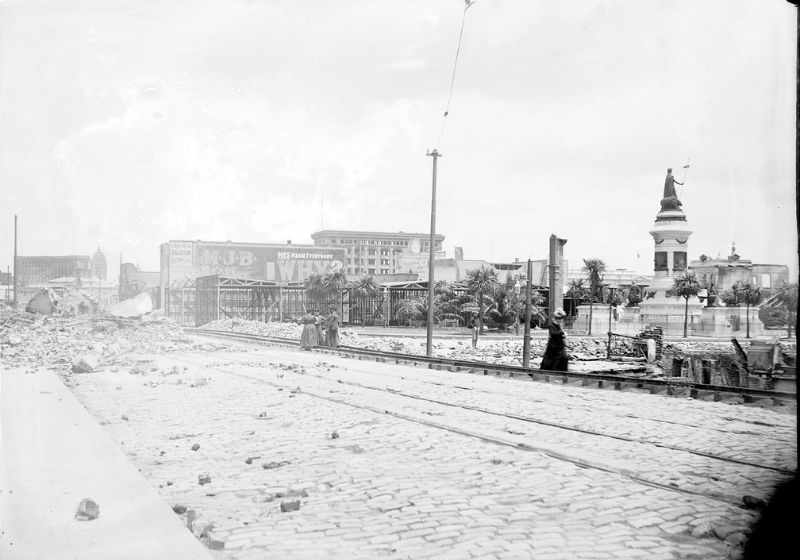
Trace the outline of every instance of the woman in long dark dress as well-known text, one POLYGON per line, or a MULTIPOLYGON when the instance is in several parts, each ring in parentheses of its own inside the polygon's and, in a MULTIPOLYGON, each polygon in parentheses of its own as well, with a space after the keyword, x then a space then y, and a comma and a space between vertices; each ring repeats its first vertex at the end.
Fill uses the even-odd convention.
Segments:
POLYGON ((315 310, 314 313, 316 323, 317 333, 317 346, 326 346, 326 339, 324 330, 325 320, 321 315, 319 310, 315 310))
POLYGON ((566 315, 562 309, 557 308, 550 320, 548 343, 539 369, 557 371, 568 371, 568 361, 569 357, 566 351, 565 336, 562 326, 564 318, 566 315))
POLYGON ((300 322, 304 325, 300 340, 300 344, 303 349, 310 351, 310 349, 316 346, 318 342, 316 322, 316 318, 312 313, 308 313, 301 318, 300 322))

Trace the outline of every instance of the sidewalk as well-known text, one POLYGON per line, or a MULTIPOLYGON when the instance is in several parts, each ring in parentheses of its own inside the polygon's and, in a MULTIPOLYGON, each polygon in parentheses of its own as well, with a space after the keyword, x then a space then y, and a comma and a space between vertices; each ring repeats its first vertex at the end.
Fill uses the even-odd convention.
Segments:
POLYGON ((20 369, 4 368, 0 375, 0 543, 0 557, 7 559, 78 559, 82 560, 211 559, 209 552, 182 524, 178 517, 128 460, 112 439, 95 421, 54 373, 44 370, 28 375, 20 369), (99 505, 100 515, 96 520, 78 521, 73 517, 82 498, 90 498, 99 505))

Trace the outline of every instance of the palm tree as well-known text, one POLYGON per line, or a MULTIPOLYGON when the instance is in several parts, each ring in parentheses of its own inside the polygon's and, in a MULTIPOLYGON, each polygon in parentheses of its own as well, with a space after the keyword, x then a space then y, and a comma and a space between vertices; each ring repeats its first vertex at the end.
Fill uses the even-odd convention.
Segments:
POLYGON ((329 272, 324 274, 322 280, 325 295, 329 297, 334 294, 337 295, 337 306, 341 315, 343 312, 342 305, 342 293, 348 286, 346 275, 343 271, 340 270, 336 272, 329 272))
POLYGON ((694 273, 688 272, 679 277, 674 277, 674 283, 668 294, 685 298, 684 338, 688 338, 688 302, 691 297, 696 297, 701 288, 694 273))
POLYGON ((584 300, 588 294, 588 289, 585 285, 585 279, 574 279, 569 282, 569 287, 566 293, 566 297, 569 298, 578 300, 579 302, 584 300))
POLYGON ((484 304, 483 295, 493 296, 499 288, 499 284, 495 268, 487 268, 482 266, 478 269, 470 270, 466 272, 466 285, 469 292, 476 294, 479 310, 478 318, 479 324, 479 328, 481 335, 484 331, 483 317, 484 311, 484 304))
POLYGON ((749 310, 751 305, 757 305, 762 302, 763 296, 759 287, 753 286, 746 282, 739 290, 739 294, 746 304, 746 338, 750 338, 750 331, 749 310))
POLYGON ((311 273, 305 280, 304 284, 308 298, 308 302, 312 305, 317 301, 320 301, 325 292, 325 288, 322 274, 311 273))
POLYGON ((796 312, 798 304, 798 283, 793 283, 791 284, 785 283, 779 292, 779 299, 782 304, 786 306, 788 314, 788 335, 790 339, 792 336, 792 328, 794 327, 796 319, 796 312))
POLYGON ((401 299, 398 303, 396 314, 397 319, 401 322, 405 322, 407 325, 413 320, 420 320, 427 315, 427 298, 420 296, 412 297, 401 299))
POLYGON ((590 284, 590 293, 589 297, 590 303, 590 309, 588 335, 592 335, 593 304, 598 288, 602 281, 602 274, 606 269, 606 264, 600 259, 593 258, 591 259, 584 259, 584 267, 588 274, 588 280, 590 284))
POLYGON ((380 288, 373 276, 363 276, 351 282, 350 286, 356 296, 362 298, 375 297, 380 292, 380 288))

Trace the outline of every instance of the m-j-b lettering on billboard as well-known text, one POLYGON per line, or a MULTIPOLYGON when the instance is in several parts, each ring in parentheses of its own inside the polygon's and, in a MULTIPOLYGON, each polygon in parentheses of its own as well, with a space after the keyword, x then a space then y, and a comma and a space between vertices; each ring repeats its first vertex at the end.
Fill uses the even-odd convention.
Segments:
POLYGON ((307 249, 287 250, 276 248, 258 247, 204 246, 197 251, 196 276, 215 275, 226 277, 264 280, 276 282, 303 282, 312 274, 321 274, 341 270, 344 257, 344 250, 319 250, 307 249))

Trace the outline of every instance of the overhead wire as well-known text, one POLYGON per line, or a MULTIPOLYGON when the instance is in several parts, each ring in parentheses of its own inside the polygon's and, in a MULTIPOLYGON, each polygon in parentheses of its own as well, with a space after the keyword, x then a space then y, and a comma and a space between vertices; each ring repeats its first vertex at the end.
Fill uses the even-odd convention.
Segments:
POLYGON ((434 148, 438 149, 445 132, 454 90, 455 81, 463 35, 466 19, 467 10, 478 1, 476 0, 465 0, 465 6, 463 12, 457 47, 454 61, 448 98, 445 110, 442 116, 442 124, 439 137, 434 148))

